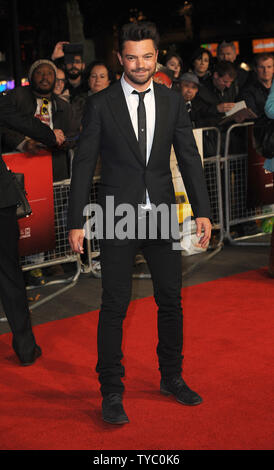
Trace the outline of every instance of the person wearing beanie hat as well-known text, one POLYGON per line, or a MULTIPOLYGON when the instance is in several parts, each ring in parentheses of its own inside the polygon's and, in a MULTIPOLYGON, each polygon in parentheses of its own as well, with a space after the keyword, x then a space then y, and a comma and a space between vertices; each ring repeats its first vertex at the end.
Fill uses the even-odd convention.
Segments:
MULTIPOLYGON (((52 129, 61 129, 65 136, 73 136, 73 124, 71 108, 70 104, 56 96, 53 91, 55 86, 57 71, 55 64, 51 61, 46 59, 41 59, 36 61, 31 65, 28 75, 30 85, 26 87, 17 87, 9 91, 11 100, 19 112, 34 116, 47 125, 52 129)), ((31 153, 38 153, 41 147, 40 143, 28 137, 9 129, 4 129, 4 133, 5 151, 17 150, 31 153)), ((53 181, 59 181, 69 177, 69 168, 65 149, 54 149, 53 154, 53 181)))
MULTIPOLYGON (((17 111, 25 115, 35 117, 52 129, 61 129, 66 137, 73 136, 73 121, 71 108, 70 104, 58 97, 53 92, 55 86, 57 69, 51 61, 45 59, 41 59, 33 63, 29 70, 29 78, 30 86, 24 87, 17 87, 9 92, 10 98, 17 111)), ((6 153, 15 150, 31 154, 38 155, 41 149, 41 143, 29 137, 33 134, 31 127, 29 133, 25 135, 13 130, 6 128, 3 132, 6 153)), ((69 173, 70 163, 68 157, 68 150, 63 146, 58 148, 54 147, 51 149, 52 153, 52 160, 53 180, 54 182, 69 178, 69 173)), ((26 282, 30 285, 43 285, 46 281, 40 268, 28 272, 26 282)), ((44 253, 37 253, 35 260, 33 256, 29 262, 36 264, 44 261, 44 253)))
POLYGON ((55 78, 57 75, 57 68, 53 62, 49 60, 45 59, 40 59, 36 61, 31 65, 31 66, 28 73, 28 77, 30 84, 32 81, 32 77, 34 72, 39 66, 43 65, 47 65, 52 68, 55 74, 55 78))

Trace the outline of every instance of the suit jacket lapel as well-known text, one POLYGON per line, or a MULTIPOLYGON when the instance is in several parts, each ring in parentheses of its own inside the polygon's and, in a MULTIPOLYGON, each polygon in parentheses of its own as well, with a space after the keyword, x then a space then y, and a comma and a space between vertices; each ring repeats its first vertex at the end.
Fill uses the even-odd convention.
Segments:
POLYGON ((119 82, 112 86, 110 92, 108 96, 108 102, 114 119, 118 125, 137 159, 142 162, 143 162, 142 156, 139 149, 139 145, 132 124, 126 101, 123 90, 121 86, 120 82, 119 82))

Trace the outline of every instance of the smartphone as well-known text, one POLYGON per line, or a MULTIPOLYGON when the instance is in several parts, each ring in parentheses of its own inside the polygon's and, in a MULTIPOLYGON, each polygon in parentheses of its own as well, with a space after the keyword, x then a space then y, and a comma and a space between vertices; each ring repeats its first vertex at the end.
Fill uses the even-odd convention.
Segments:
POLYGON ((64 44, 63 46, 64 58, 66 63, 72 63, 74 59, 75 56, 83 56, 83 44, 81 43, 71 43, 69 44, 64 44))

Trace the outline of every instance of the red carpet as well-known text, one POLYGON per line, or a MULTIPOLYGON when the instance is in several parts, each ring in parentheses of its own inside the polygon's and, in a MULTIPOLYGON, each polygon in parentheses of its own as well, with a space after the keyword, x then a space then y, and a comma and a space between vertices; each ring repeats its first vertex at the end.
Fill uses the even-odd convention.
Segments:
POLYGON ((7 334, 0 336, 0 358, 1 390, 0 395, 1 431, 0 450, 68 449, 97 450, 139 449, 146 450, 164 450, 273 449, 273 311, 274 281, 268 278, 265 268, 183 289, 184 321, 184 376, 188 384, 204 397, 204 403, 197 407, 185 407, 159 393, 159 375, 155 351, 156 345, 156 310, 153 298, 132 301, 125 324, 125 339, 124 346, 126 373, 126 390, 124 403, 131 422, 127 425, 118 427, 106 424, 101 420, 100 397, 96 374, 94 370, 96 362, 96 327, 98 315, 97 311, 49 323, 35 327, 36 339, 43 349, 43 355, 34 366, 24 368, 19 366, 10 348, 11 336, 7 334), (146 323, 146 330, 140 329, 146 323))

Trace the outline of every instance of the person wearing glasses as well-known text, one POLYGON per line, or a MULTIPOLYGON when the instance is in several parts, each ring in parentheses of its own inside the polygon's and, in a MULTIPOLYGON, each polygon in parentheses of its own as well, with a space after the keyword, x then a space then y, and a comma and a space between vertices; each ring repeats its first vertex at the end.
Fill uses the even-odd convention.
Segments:
MULTIPOLYGON (((56 85, 57 69, 53 62, 43 59, 35 62, 31 65, 28 76, 30 85, 27 87, 18 87, 8 92, 14 105, 18 111, 29 114, 38 118, 52 129, 56 128, 61 129, 66 137, 71 137, 74 132, 71 105, 55 95, 54 90, 56 85)), ((40 151, 41 146, 39 142, 11 129, 4 129, 3 133, 4 143, 4 151, 18 150, 34 154, 40 151)), ((66 149, 53 149, 52 155, 53 169, 53 181, 59 181, 69 177, 69 168, 66 149)))
POLYGON ((61 41, 56 44, 50 59, 59 67, 63 67, 67 79, 66 87, 70 97, 69 101, 72 107, 75 126, 78 131, 81 129, 81 123, 85 104, 88 94, 89 87, 86 82, 85 77, 86 65, 83 59, 83 44, 73 44, 66 41, 61 41))
POLYGON ((57 68, 57 73, 55 86, 54 90, 54 94, 58 96, 68 102, 70 101, 70 97, 68 88, 67 87, 67 82, 64 70, 61 68, 57 68))
MULTIPOLYGON (((43 59, 35 62, 31 65, 28 76, 30 85, 27 87, 18 87, 8 92, 9 97, 17 112, 37 118, 52 129, 61 129, 66 137, 71 138, 76 132, 73 127, 73 121, 72 112, 70 104, 54 94, 54 90, 56 82, 57 70, 54 64, 50 60, 43 59)), ((3 148, 4 152, 16 151, 32 154, 38 154, 41 149, 41 144, 38 140, 31 138, 32 127, 28 132, 24 134, 9 128, 3 128, 3 148)), ((68 145, 72 147, 73 143, 64 143, 61 148, 52 147, 52 158, 53 180, 54 182, 63 180, 69 178, 69 172, 68 145)), ((27 282, 31 285, 43 285, 46 281, 40 268, 29 271, 27 282)), ((44 253, 36 255, 35 259, 29 260, 37 264, 43 261, 44 253)))

